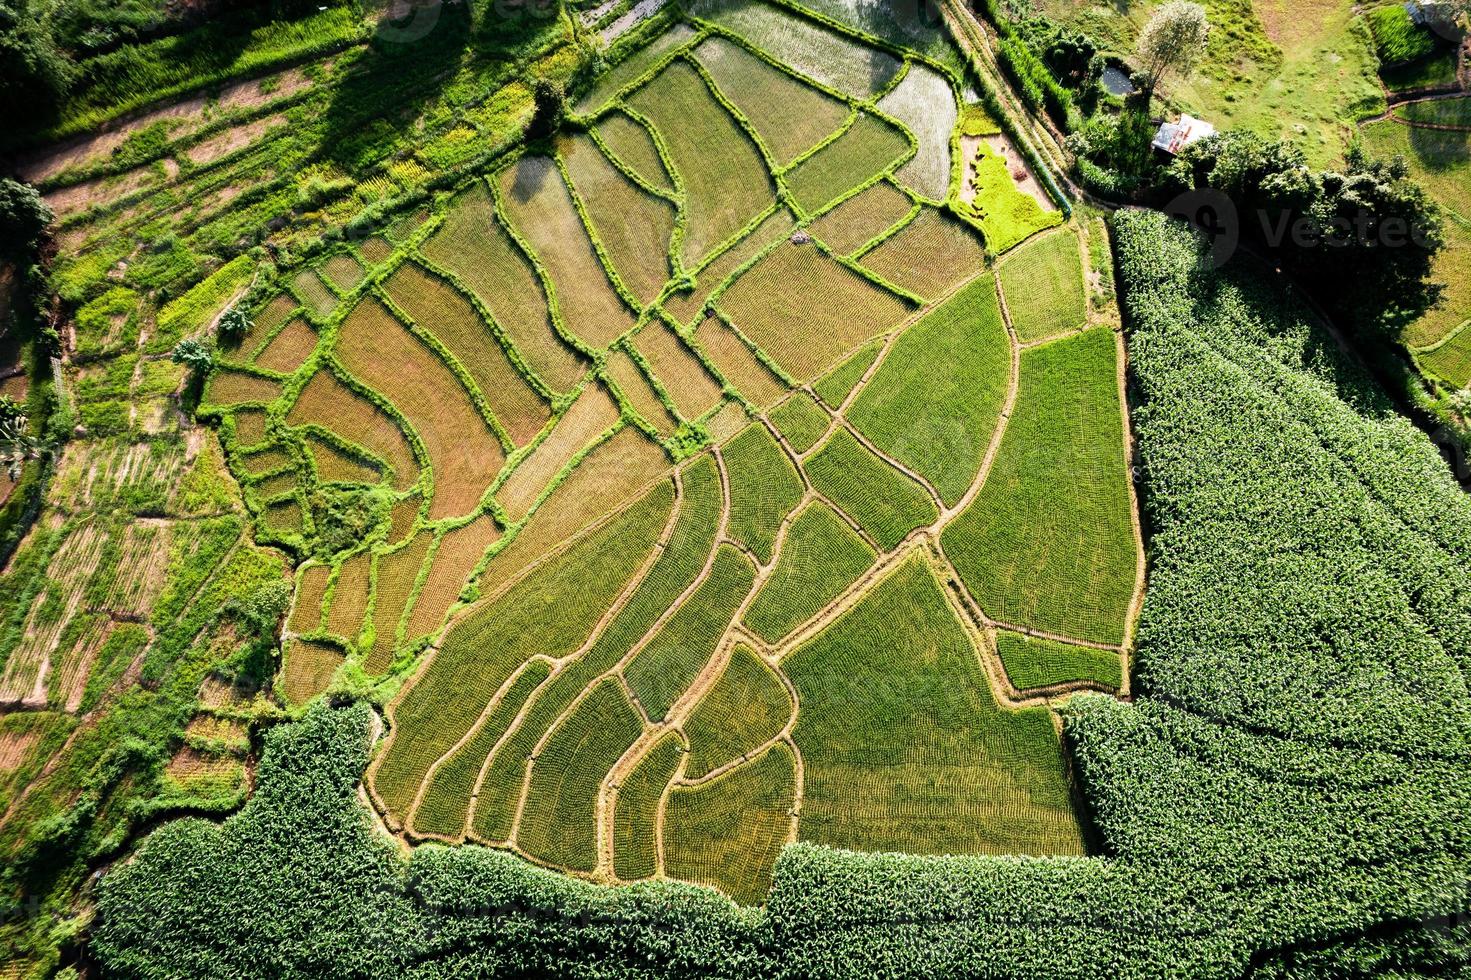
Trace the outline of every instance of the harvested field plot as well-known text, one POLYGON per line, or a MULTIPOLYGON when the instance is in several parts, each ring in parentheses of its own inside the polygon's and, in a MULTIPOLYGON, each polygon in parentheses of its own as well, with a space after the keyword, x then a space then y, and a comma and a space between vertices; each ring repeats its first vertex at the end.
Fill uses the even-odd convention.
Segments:
POLYGON ((771 205, 776 192, 755 145, 713 95, 697 71, 686 61, 676 61, 631 97, 628 103, 651 123, 665 145, 685 200, 686 220, 682 262, 693 268, 771 205))
POLYGON ((1045 708, 1006 713, 997 709, 972 644, 924 560, 915 557, 890 574, 851 611, 782 663, 798 690, 801 707, 794 736, 807 772, 798 837, 832 846, 923 853, 1081 853, 1081 842, 1070 809, 1059 741, 1045 708), (894 635, 907 637, 899 646, 884 640, 894 635))
POLYGON ((727 38, 715 36, 702 43, 695 51, 695 56, 710 75, 721 92, 748 121, 762 141, 776 166, 784 167, 840 128, 851 112, 845 103, 779 70, 727 38))
POLYGON ((950 146, 951 136, 960 115, 950 81, 937 71, 921 63, 911 61, 903 79, 876 104, 879 110, 899 120, 918 140, 918 149, 915 157, 900 168, 896 175, 898 180, 913 191, 935 203, 943 202, 949 193, 952 172, 950 146))
POLYGON ((790 66, 799 73, 856 99, 867 100, 885 89, 902 67, 902 63, 888 54, 846 37, 777 6, 748 0, 700 0, 690 5, 691 13, 735 32, 779 62, 790 66))
POLYGON ((1086 325, 1087 309, 1078 239, 1070 230, 1061 230, 1032 240, 1008 255, 1000 265, 1000 281, 1010 315, 1018 337, 1023 343, 1082 329, 1086 325))
POLYGON ((483 515, 466 525, 446 532, 439 541, 405 627, 405 641, 409 643, 436 630, 450 608, 460 597, 461 591, 490 546, 500 537, 500 531, 491 516, 483 515))
POLYGON ((464 515, 474 509, 504 462, 505 452, 477 411, 458 378, 431 348, 398 322, 379 301, 369 298, 360 303, 342 324, 335 353, 349 373, 384 396, 405 417, 423 443, 434 482, 429 519, 464 515))
POLYGON ((371 485, 381 482, 380 468, 365 458, 346 451, 334 443, 316 434, 309 434, 306 443, 313 460, 319 480, 324 483, 359 483, 371 485))
POLYGON ((293 319, 274 337, 256 357, 255 362, 258 367, 284 374, 292 373, 304 363, 316 346, 318 337, 315 331, 301 319, 293 319))
POLYGON ((669 394, 680 414, 687 419, 698 418, 716 406, 721 396, 721 386, 713 379, 690 349, 662 321, 647 326, 635 336, 632 343, 649 364, 654 376, 669 394))
POLYGON ((573 387, 586 370, 580 358, 558 335, 547 310, 543 288, 533 268, 495 216, 494 203, 486 186, 478 183, 454 200, 441 227, 422 246, 423 255, 461 280, 487 308, 531 371, 550 389, 559 393, 573 387))
POLYGON ((264 404, 272 401, 281 394, 281 382, 268 378, 240 371, 217 370, 212 373, 206 386, 201 401, 202 405, 224 407, 242 404, 264 404))
POLYGON ((910 145, 903 132, 871 113, 861 112, 851 126, 839 137, 804 159, 784 175, 783 179, 797 206, 809 215, 818 213, 833 201, 885 171, 910 152, 910 145))
POLYGON ((980 276, 901 335, 849 411, 848 417, 879 449, 920 473, 936 487, 947 506, 957 503, 975 479, 1006 396, 1010 372, 1010 345, 998 305, 993 278, 989 274, 980 276))
POLYGON ((541 263, 565 327, 585 345, 602 349, 635 325, 634 317, 615 291, 595 251, 554 161, 545 157, 525 157, 499 175, 499 190, 504 214, 541 263))
POLYGON ((886 180, 877 182, 858 194, 845 200, 816 220, 808 229, 816 238, 830 247, 836 254, 847 256, 882 235, 908 216, 915 206, 909 197, 886 180))
POLYGON ((292 280, 293 289, 307 310, 319 319, 325 319, 337 307, 337 298, 325 284, 322 278, 313 271, 303 271, 292 280))
POLYGON ((414 263, 405 263, 383 284, 389 299, 419 327, 440 342, 470 375, 496 418, 516 445, 524 445, 538 433, 550 416, 550 408, 516 369, 497 340, 468 301, 448 283, 432 275, 414 263))
POLYGON ((328 370, 322 369, 312 376, 287 414, 286 420, 289 425, 317 425, 351 444, 362 447, 388 464, 394 486, 403 489, 413 484, 419 474, 419 465, 410 442, 394 420, 370 400, 347 386, 328 370))
POLYGON ((558 146, 560 155, 573 189, 578 196, 596 237, 605 251, 614 273, 641 308, 653 302, 672 273, 668 253, 675 225, 675 206, 668 201, 648 193, 624 176, 587 135, 568 138, 558 146))
POLYGON ((721 298, 718 305, 741 331, 775 359, 776 363, 798 380, 807 380, 821 373, 857 345, 898 325, 909 313, 904 301, 870 282, 809 245, 783 244, 739 278, 721 298))
POLYGON ((973 596, 987 614, 1000 621, 1108 644, 1121 644, 1135 580, 1135 546, 1131 526, 1128 475, 1120 448, 1123 436, 1113 333, 1101 328, 1022 352, 1020 397, 987 483, 965 512, 944 530, 943 547, 973 596))
POLYGON ((924 207, 913 220, 878 246, 861 257, 862 266, 898 287, 930 301, 937 300, 954 286, 981 271, 985 263, 984 244, 969 227, 934 208, 924 207))

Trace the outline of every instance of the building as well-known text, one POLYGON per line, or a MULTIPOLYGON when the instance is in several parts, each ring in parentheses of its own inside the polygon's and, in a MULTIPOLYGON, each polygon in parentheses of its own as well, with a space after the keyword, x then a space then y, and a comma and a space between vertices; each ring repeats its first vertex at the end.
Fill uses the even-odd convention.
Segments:
POLYGON ((1216 131, 1212 124, 1195 118, 1184 113, 1176 123, 1167 122, 1162 125, 1154 137, 1152 144, 1155 149, 1174 155, 1196 142, 1214 135, 1216 131))

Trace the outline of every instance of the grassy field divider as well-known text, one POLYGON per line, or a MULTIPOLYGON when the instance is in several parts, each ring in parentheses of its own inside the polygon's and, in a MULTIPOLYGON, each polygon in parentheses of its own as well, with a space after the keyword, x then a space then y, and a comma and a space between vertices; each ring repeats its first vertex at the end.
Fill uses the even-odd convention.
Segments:
MULTIPOLYGON (((627 97, 650 81, 676 60, 699 45, 710 33, 697 19, 687 18, 688 22, 696 28, 696 33, 686 41, 673 47, 658 58, 649 68, 620 87, 601 107, 589 114, 580 114, 570 110, 567 117, 575 122, 587 124, 618 108, 629 111, 625 103, 627 97)), ((640 48, 643 44, 628 44, 630 53, 640 48)))

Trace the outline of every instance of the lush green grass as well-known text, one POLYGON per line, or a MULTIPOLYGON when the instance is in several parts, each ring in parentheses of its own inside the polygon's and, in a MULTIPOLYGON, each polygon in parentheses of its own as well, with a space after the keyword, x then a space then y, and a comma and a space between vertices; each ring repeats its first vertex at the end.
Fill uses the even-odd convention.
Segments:
POLYGON ((847 256, 887 231, 908 215, 914 205, 910 198, 888 180, 878 182, 856 195, 845 200, 813 222, 808 229, 813 236, 827 245, 837 254, 847 256))
POLYGON ((1022 691, 1073 681, 1094 681, 1116 689, 1122 685, 1122 664, 1119 653, 1060 643, 1054 641, 1001 630, 996 635, 996 647, 1011 683, 1022 691))
POLYGON ((806 214, 816 214, 832 201, 890 167, 909 151, 909 144, 903 132, 876 116, 864 111, 843 134, 804 159, 782 177, 795 203, 806 214))
POLYGON ((817 453, 804 464, 815 489, 853 518, 884 551, 891 550, 911 531, 936 520, 938 512, 933 501, 921 486, 869 451, 845 429, 839 429, 817 453))
POLYGON ((770 667, 743 644, 735 648, 720 678, 701 700, 683 728, 691 746, 683 778, 693 780, 753 752, 780 733, 795 709, 787 690, 770 667))
POLYGON ((826 370, 855 347, 897 325, 909 312, 905 302, 822 253, 813 245, 783 243, 743 275, 721 297, 718 304, 730 320, 798 381, 806 381, 826 370))
POLYGON ((642 732, 642 722, 614 678, 601 682, 556 728, 531 767, 531 778, 517 834, 517 844, 530 854, 546 862, 590 872, 597 862, 595 812, 600 783, 642 732))
POLYGON ((737 609, 752 587, 755 571, 748 559, 736 549, 723 544, 717 552, 709 576, 623 671, 628 684, 651 720, 661 720, 704 667, 729 626, 737 609))
POLYGON ((676 61, 628 100, 632 107, 648 118, 663 141, 684 194, 686 223, 681 260, 688 266, 696 265, 723 244, 772 203, 776 191, 757 149, 724 107, 716 100, 697 71, 688 62, 676 61))
POLYGON ((785 166, 838 129, 847 119, 849 110, 846 104, 788 75, 752 54, 733 41, 722 37, 711 37, 694 52, 722 93, 745 117, 762 141, 777 167, 785 166))
POLYGON ((997 459, 979 496, 944 532, 941 544, 970 592, 989 616, 1002 621, 1110 644, 1121 643, 1135 579, 1135 555, 1113 333, 1101 328, 1023 352, 1019 401, 1009 423, 997 459))
POLYGON ((787 534, 779 561, 771 577, 762 587, 746 614, 745 623, 768 643, 777 643, 799 625, 818 613, 873 564, 876 556, 872 548, 866 543, 824 503, 816 500, 798 515, 787 534))
POLYGON ((666 873, 675 878, 715 885, 736 901, 748 904, 760 903, 770 886, 772 867, 791 827, 791 810, 795 797, 795 766, 790 750, 780 743, 752 762, 699 787, 677 787, 671 794, 666 817, 665 843, 666 873))
POLYGON ((374 774, 373 787, 394 813, 401 815, 431 764, 469 731, 494 694, 531 652, 561 657, 576 649, 657 539, 671 506, 672 487, 663 483, 629 509, 508 590, 503 596, 469 616, 447 634, 431 666, 421 674, 393 711, 394 736, 374 774))
POLYGON ((723 454, 728 473, 731 512, 729 522, 729 535, 752 550, 764 562, 769 561, 777 532, 783 520, 801 498, 803 485, 790 460, 766 428, 758 424, 749 427, 726 446, 723 454))
POLYGON ((1078 239, 1070 231, 1064 230, 1037 238, 1014 251, 1000 265, 1000 282, 1012 323, 1019 340, 1023 343, 1081 329, 1086 325, 1087 305, 1078 239))
POLYGON ((927 477, 947 504, 957 503, 975 479, 1006 396, 1010 372, 1010 346, 997 302, 993 276, 983 275, 903 332, 851 408, 848 417, 877 447, 927 477))
POLYGON ((471 739, 443 763, 432 775, 412 822, 414 831, 457 837, 463 834, 468 817, 468 809, 479 772, 498 739, 502 737, 533 692, 550 674, 551 669, 545 661, 537 660, 528 665, 516 678, 499 703, 479 725, 471 739))
POLYGON ((800 391, 795 393, 770 412, 770 419, 795 452, 803 453, 815 445, 826 432, 832 419, 807 392, 800 391))
POLYGON ((925 207, 912 221, 875 248, 861 256, 860 261, 865 268, 893 284, 928 301, 935 300, 959 283, 981 271, 986 261, 984 244, 972 228, 935 208, 925 207))
POLYGON ((998 710, 970 639, 955 617, 924 559, 916 557, 895 570, 855 607, 782 664, 798 689, 801 707, 794 736, 805 765, 804 803, 798 830, 801 839, 852 849, 920 853, 1080 853, 1082 843, 1072 816, 1058 739, 1045 708, 1010 712, 998 710))
MULTIPOLYGON (((1302 142, 1314 167, 1338 162, 1352 135, 1353 123, 1383 110, 1385 101, 1376 73, 1378 66, 1372 35, 1352 0, 1207 0, 1207 14, 1213 28, 1206 58, 1194 76, 1167 78, 1160 93, 1186 111, 1215 123, 1218 129, 1244 128, 1272 137, 1295 137, 1302 142)), ((1040 11, 1086 31, 1112 52, 1128 57, 1136 50, 1137 35, 1164 0, 1142 0, 1123 7, 1080 0, 1043 0, 1040 11)))
POLYGON ((619 878, 630 880, 652 877, 657 868, 656 816, 659 803, 665 789, 674 776, 681 755, 682 747, 679 737, 671 733, 663 736, 633 770, 617 792, 614 817, 614 871, 619 878))

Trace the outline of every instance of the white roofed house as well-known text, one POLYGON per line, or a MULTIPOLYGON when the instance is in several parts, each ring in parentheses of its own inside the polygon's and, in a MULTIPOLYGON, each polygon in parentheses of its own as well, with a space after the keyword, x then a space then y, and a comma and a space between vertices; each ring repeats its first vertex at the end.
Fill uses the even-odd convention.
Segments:
POLYGON ((1152 142, 1154 148, 1174 156, 1190 145, 1215 134, 1216 130, 1213 124, 1183 113, 1177 123, 1165 122, 1157 132, 1152 142))

